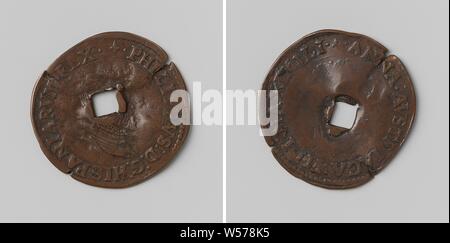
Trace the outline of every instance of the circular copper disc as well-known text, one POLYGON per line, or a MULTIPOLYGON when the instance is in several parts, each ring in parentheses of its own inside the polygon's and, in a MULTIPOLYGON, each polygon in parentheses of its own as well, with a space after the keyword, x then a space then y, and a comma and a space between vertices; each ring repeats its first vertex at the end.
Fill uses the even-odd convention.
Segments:
MULTIPOLYGON (((301 39, 289 47, 278 59, 270 71, 263 85, 263 90, 277 90, 279 95, 278 112, 279 116, 278 131, 275 136, 265 136, 266 141, 272 148, 272 153, 282 166, 293 175, 317 186, 334 189, 352 188, 366 183, 385 167, 399 150, 411 128, 415 115, 416 103, 413 85, 405 68, 398 58, 392 55, 386 56, 387 49, 376 41, 363 35, 333 30, 323 30, 311 34, 301 39), (335 126, 331 122, 336 102, 342 102, 358 106, 353 127, 347 128, 335 126)), ((269 109, 262 113, 269 114, 269 109)))
POLYGON ((189 126, 183 125, 176 126, 171 123, 169 114, 172 107, 177 104, 170 102, 170 93, 175 90, 186 90, 184 82, 174 63, 166 64, 168 60, 167 54, 153 42, 132 34, 120 32, 110 32, 96 35, 81 42, 60 56, 43 74, 36 84, 33 92, 31 112, 33 126, 42 150, 50 161, 62 172, 70 174, 73 178, 89 185, 112 188, 121 188, 131 186, 143 181, 162 169, 172 158, 180 148, 188 133, 189 126), (115 91, 119 111, 97 117, 93 104, 93 96, 107 90, 115 91))

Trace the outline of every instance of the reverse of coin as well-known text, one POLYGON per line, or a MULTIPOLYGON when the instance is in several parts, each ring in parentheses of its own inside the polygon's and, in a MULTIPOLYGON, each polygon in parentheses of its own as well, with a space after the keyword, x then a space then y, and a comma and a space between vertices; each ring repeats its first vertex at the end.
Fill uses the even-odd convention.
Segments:
POLYGON ((37 82, 33 92, 31 112, 33 127, 41 148, 48 159, 61 171, 84 183, 95 186, 111 188, 123 188, 137 184, 147 179, 165 167, 181 147, 188 133, 189 125, 172 125, 169 114, 176 103, 170 103, 170 94, 176 90, 186 90, 185 84, 175 64, 169 63, 167 54, 155 43, 133 34, 121 32, 109 32, 92 36, 73 47, 62 55, 45 71, 37 82), (117 100, 118 111, 103 115, 96 114, 93 97, 107 91, 113 91, 117 100))
MULTIPOLYGON (((322 30, 304 37, 285 50, 272 67, 263 85, 263 90, 277 90, 279 95, 278 110, 278 131, 276 135, 265 137, 275 158, 289 173, 311 184, 331 189, 343 189, 356 187, 368 182, 378 173, 385 168, 397 153, 404 142, 412 126, 416 108, 416 100, 412 82, 405 67, 395 55, 387 55, 387 50, 383 45, 364 35, 334 30, 322 30), (338 102, 356 107, 353 125, 346 127, 333 124, 332 120, 338 102)), ((268 114, 270 108, 268 104, 262 114, 268 114)), ((261 100, 267 104, 270 100, 261 100)))

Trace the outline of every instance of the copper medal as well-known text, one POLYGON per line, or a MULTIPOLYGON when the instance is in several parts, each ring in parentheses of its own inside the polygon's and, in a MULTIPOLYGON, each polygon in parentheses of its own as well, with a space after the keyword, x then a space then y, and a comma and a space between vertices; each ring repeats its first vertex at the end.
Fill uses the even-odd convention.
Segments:
POLYGON ((404 66, 396 56, 387 54, 387 49, 375 40, 363 35, 334 30, 323 30, 311 34, 301 39, 289 47, 277 60, 270 71, 263 85, 263 90, 277 90, 279 95, 278 110, 278 131, 276 135, 265 137, 275 157, 284 168, 293 175, 317 186, 334 189, 342 189, 356 187, 368 182, 388 164, 401 147, 410 130, 415 116, 416 103, 413 84, 404 66), (336 126, 331 122, 336 106, 340 101, 357 107, 354 123, 350 128, 336 126))
POLYGON ((188 133, 189 125, 172 125, 169 116, 171 109, 175 104, 170 102, 170 94, 175 90, 187 90, 184 82, 174 63, 168 63, 168 56, 157 44, 138 36, 122 32, 110 32, 92 36, 73 47, 58 58, 43 74, 36 84, 33 92, 31 113, 34 130, 43 151, 49 160, 61 171, 69 174, 75 179, 90 185, 111 188, 121 188, 131 186, 143 181, 162 169, 174 156, 180 148, 188 133), (117 97, 118 111, 105 115, 97 115, 93 105, 93 96, 105 91, 114 91, 117 97))

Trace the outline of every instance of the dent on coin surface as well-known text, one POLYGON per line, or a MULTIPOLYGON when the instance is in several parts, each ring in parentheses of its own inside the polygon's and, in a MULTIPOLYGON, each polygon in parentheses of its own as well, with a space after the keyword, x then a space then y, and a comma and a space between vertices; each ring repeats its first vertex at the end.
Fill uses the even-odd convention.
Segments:
MULTIPOLYGON (((397 56, 387 54, 388 50, 378 42, 364 35, 335 30, 323 30, 305 36, 286 49, 273 65, 263 84, 263 90, 278 90, 278 129, 276 135, 264 137, 271 149, 274 157, 290 174, 316 186, 332 189, 343 189, 356 187, 366 183, 387 166, 403 144, 412 126, 416 108, 416 100, 413 85, 408 72, 397 56), (337 103, 344 103, 357 107, 352 127, 344 127, 331 123, 337 103)), ((267 116, 271 106, 267 105, 261 114, 267 116)), ((268 98, 260 101, 270 104, 268 98)))
POLYGON ((111 188, 123 188, 137 184, 147 179, 165 167, 181 147, 188 133, 189 125, 173 125, 170 120, 170 111, 177 103, 170 103, 170 94, 175 90, 186 90, 185 83, 175 64, 168 62, 168 56, 160 46, 148 40, 133 34, 122 32, 108 32, 93 36, 79 43, 60 56, 42 75, 35 85, 32 97, 31 117, 35 134, 42 150, 48 159, 61 171, 70 175, 78 181, 95 186, 111 188), (93 97, 107 91, 114 91, 117 101, 117 111, 102 115, 96 115, 93 97))

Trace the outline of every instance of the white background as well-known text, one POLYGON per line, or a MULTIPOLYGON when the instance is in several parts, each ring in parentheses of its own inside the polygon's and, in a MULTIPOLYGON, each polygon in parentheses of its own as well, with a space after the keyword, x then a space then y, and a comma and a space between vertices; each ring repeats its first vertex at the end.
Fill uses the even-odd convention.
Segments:
MULTIPOLYGON (((125 190, 107 190, 84 185, 59 172, 43 155, 33 134, 29 114, 29 104, 34 83, 39 76, 57 56, 78 42, 94 34, 107 31, 128 31, 150 39, 160 45, 177 65, 191 91, 193 81, 202 81, 203 88, 221 89, 222 65, 221 4, 219 0, 66 1, 48 0, 34 1, 2 0, 0 4, 0 68, 2 82, 0 132, 0 221, 125 221, 186 222, 199 221, 220 222, 222 212, 221 127, 194 126, 184 147, 169 167, 145 183, 125 190)), ((322 0, 228 0, 228 89, 259 89, 271 65, 279 54, 293 42, 308 33, 325 28, 335 28, 369 35, 382 43, 404 62, 413 80, 417 95, 417 120, 407 142, 393 162, 374 181, 355 190, 343 191, 329 191, 309 185, 291 176, 279 166, 255 126, 228 128, 227 154, 228 158, 228 221, 302 222, 317 221, 448 221, 449 209, 449 141, 448 2, 444 0, 427 1, 399 0, 394 1, 322 0)))
POLYGON ((322 29, 338 29, 365 34, 379 41, 404 62, 414 83, 417 96, 417 117, 412 132, 403 147, 390 165, 371 182, 357 189, 344 191, 331 191, 312 186, 292 176, 279 165, 272 155, 263 138, 258 136, 258 128, 254 126, 240 127, 228 127, 227 142, 228 172, 228 222, 265 221, 312 222, 371 221, 415 222, 420 221, 449 221, 449 63, 448 0, 382 0, 372 1, 350 0, 276 0, 229 0, 227 11, 228 89, 260 89, 266 74, 278 55, 292 43, 307 34, 322 29))
POLYGON ((31 95, 34 83, 41 74, 60 54, 89 36, 105 31, 125 31, 134 33, 156 42, 165 50, 181 72, 190 90, 194 81, 201 81, 204 88, 222 89, 221 59, 222 31, 221 2, 208 0, 112 1, 51 1, 47 0, 33 1, 1 0, 0 5, 0 64, 2 93, 0 97, 1 110, 0 129, 0 221, 129 221, 190 222, 197 221, 220 222, 222 213, 221 182, 222 155, 221 128, 200 126, 193 127, 183 148, 170 165, 157 175, 140 185, 125 190, 109 190, 87 186, 58 171, 46 158, 40 149, 33 133, 29 114, 31 95))

